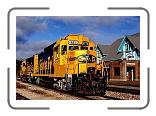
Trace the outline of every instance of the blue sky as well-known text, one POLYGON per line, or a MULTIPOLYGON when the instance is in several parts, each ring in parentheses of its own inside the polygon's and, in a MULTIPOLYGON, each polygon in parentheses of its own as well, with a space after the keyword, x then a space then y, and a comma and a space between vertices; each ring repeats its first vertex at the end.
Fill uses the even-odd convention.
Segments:
POLYGON ((24 16, 17 16, 16 19, 16 55, 17 59, 26 58, 30 57, 31 56, 35 53, 39 53, 40 52, 47 46, 51 44, 57 40, 61 37, 64 37, 69 34, 83 34, 96 43, 105 44, 112 44, 115 40, 120 38, 126 35, 129 35, 134 34, 140 32, 140 17, 138 16, 53 16, 49 17, 49 16, 44 17, 24 16))

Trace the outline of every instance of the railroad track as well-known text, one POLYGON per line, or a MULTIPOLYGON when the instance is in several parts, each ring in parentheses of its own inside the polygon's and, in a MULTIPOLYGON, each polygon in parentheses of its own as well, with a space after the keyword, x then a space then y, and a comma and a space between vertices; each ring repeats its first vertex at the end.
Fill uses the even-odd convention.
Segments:
MULTIPOLYGON (((17 86, 17 93, 22 96, 21 98, 23 100, 24 98, 31 99, 40 99, 38 98, 43 99, 63 99, 61 100, 67 99, 84 100, 121 100, 118 98, 113 97, 106 95, 100 95, 102 96, 96 95, 91 95, 87 96, 89 95, 73 94, 73 93, 68 91, 60 90, 53 88, 49 88, 44 86, 40 86, 29 83, 19 81, 18 80, 16 84, 17 86), (48 94, 48 93, 52 93, 53 94, 48 94), (37 97, 32 97, 35 96, 37 97), (32 95, 29 95, 30 94, 32 95)), ((20 96, 19 98, 16 99, 20 99, 20 96)))
POLYGON ((105 95, 86 95, 78 94, 74 94, 71 92, 60 90, 55 89, 55 91, 59 92, 73 96, 81 98, 83 100, 123 100, 119 98, 118 98, 105 95))
POLYGON ((60 90, 53 88, 49 88, 44 86, 40 86, 29 83, 18 81, 16 83, 16 92, 26 98, 31 99, 38 99, 55 100, 59 99, 57 100, 92 100, 92 98, 88 98, 84 96, 80 96, 75 94, 72 94, 71 92, 60 90))
POLYGON ((106 95, 88 95, 78 94, 74 94, 73 92, 61 90, 54 88, 52 88, 42 87, 49 90, 54 90, 54 91, 66 94, 73 96, 78 97, 84 100, 122 100, 122 99, 114 97, 113 97, 106 95))
POLYGON ((113 97, 106 95, 101 96, 103 95, 92 95, 94 96, 91 95, 89 96, 85 96, 85 98, 89 100, 89 99, 92 100, 122 100, 122 99, 114 97, 113 97))
MULTIPOLYGON (((73 94, 72 92, 61 90, 59 90, 55 88, 50 88, 48 87, 35 85, 33 84, 20 81, 17 81, 16 83, 17 93, 24 97, 28 99, 38 99, 55 100, 87 100, 131 100, 136 99, 136 100, 140 99, 140 96, 138 95, 131 94, 129 93, 121 92, 121 90, 116 91, 115 89, 109 90, 107 90, 105 95, 89 95, 73 94)), ((20 97, 19 98, 20 100, 20 97)))
POLYGON ((117 92, 128 93, 136 95, 140 95, 140 88, 139 87, 125 86, 109 85, 107 85, 107 90, 117 92))

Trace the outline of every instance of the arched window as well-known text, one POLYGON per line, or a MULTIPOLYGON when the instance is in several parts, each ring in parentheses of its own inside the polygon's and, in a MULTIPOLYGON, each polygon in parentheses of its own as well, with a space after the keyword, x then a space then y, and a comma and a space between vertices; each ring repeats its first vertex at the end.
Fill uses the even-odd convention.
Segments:
POLYGON ((126 51, 129 51, 129 47, 128 43, 125 43, 125 47, 126 51))

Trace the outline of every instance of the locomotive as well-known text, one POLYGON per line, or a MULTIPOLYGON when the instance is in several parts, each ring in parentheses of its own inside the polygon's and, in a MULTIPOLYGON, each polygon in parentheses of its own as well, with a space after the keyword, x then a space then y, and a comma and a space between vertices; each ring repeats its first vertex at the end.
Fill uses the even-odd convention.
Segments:
POLYGON ((30 58, 21 60, 18 76, 19 77, 23 80, 25 80, 38 85, 42 84, 43 82, 47 84, 46 85, 54 87, 62 90, 71 91, 82 94, 105 94, 107 81, 107 71, 104 71, 105 65, 104 61, 97 65, 97 58, 96 47, 94 43, 95 42, 90 41, 87 37, 80 34, 70 34, 65 37, 58 40, 49 46, 45 48, 44 47, 44 52, 39 53, 41 54, 36 54, 30 58))

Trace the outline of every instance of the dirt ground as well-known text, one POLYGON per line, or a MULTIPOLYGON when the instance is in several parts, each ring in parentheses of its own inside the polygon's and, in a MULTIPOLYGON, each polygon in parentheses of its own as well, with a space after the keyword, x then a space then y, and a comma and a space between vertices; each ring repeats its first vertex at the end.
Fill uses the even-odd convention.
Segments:
POLYGON ((43 88, 39 86, 27 83, 21 82, 22 81, 17 81, 16 84, 16 90, 17 96, 16 94, 16 99, 21 99, 23 100, 25 98, 33 100, 77 100, 82 99, 80 98, 66 94, 64 94, 59 92, 53 91, 55 90, 43 88))
POLYGON ((16 94, 16 100, 29 100, 29 99, 17 93, 16 94))

